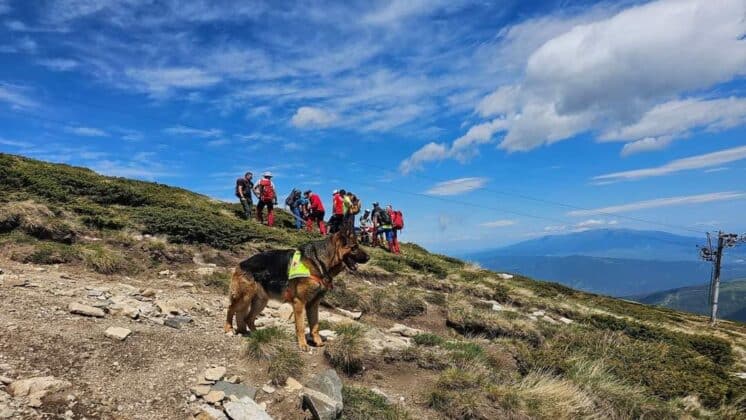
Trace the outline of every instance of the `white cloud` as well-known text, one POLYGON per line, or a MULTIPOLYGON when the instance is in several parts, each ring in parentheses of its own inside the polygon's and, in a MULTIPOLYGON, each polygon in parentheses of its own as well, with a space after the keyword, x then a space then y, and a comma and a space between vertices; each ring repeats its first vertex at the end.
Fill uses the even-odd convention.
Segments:
POLYGON ((166 94, 175 89, 190 89, 203 88, 215 85, 221 81, 219 77, 209 74, 204 71, 197 68, 189 67, 184 68, 176 67, 169 68, 152 68, 126 69, 125 74, 142 90, 148 92, 156 96, 161 96, 166 94))
POLYGON ((91 127, 79 126, 73 127, 66 127, 65 130, 70 133, 80 136, 89 137, 106 137, 110 135, 108 133, 100 129, 91 127))
POLYGON ((5 84, 0 83, 0 102, 6 102, 14 109, 36 108, 39 104, 28 96, 24 93, 28 90, 22 87, 5 84))
POLYGON ((457 195, 467 193, 483 187, 489 181, 485 178, 477 177, 470 177, 466 178, 461 178, 448 181, 440 182, 436 184, 425 193, 431 195, 444 196, 457 195))
POLYGON ((593 180, 601 182, 611 182, 641 179, 651 177, 667 175, 681 171, 706 168, 718 166, 723 164, 740 160, 746 159, 746 145, 714 152, 675 160, 657 167, 618 172, 601 175, 594 177, 593 180))
POLYGON ((163 130, 166 134, 203 138, 213 138, 222 136, 223 132, 219 129, 200 129, 189 127, 179 125, 179 126, 170 127, 163 130))
POLYGON ((660 150, 665 149, 673 141, 673 137, 669 136, 662 136, 660 137, 648 137, 635 141, 627 143, 622 147, 621 155, 625 157, 633 154, 660 150))
POLYGON ((37 61, 38 64, 53 70, 60 71, 68 71, 73 69, 77 67, 79 63, 75 60, 62 58, 54 58, 50 59, 44 59, 37 61))
POLYGON ((15 148, 29 148, 33 146, 34 145, 28 142, 27 142, 10 139, 7 139, 0 137, 0 145, 7 146, 15 148))
POLYGON ((292 117, 291 122, 295 127, 302 128, 321 127, 325 127, 337 120, 337 116, 323 109, 314 107, 304 106, 298 108, 296 112, 292 117))
MULTIPOLYGON (((640 142, 626 147, 625 154, 665 147, 665 143, 694 129, 722 129, 744 124, 746 114, 741 107, 742 99, 677 99, 682 96, 746 75, 746 51, 742 37, 746 29, 743 18, 746 13, 746 4, 741 0, 721 0, 716 7, 708 0, 660 0, 630 7, 608 17, 594 9, 591 20, 574 17, 566 20, 581 24, 552 26, 563 30, 542 44, 527 42, 516 53, 519 58, 526 55, 525 65, 516 71, 517 80, 499 82, 498 88, 476 105, 476 112, 484 118, 504 117, 505 123, 491 134, 506 132, 498 147, 508 151, 524 151, 563 140, 584 132, 601 132, 604 139, 615 137, 626 142, 640 142), (526 46, 537 48, 527 55, 526 46), (656 124, 662 116, 666 118, 661 125, 656 124), (677 106, 683 115, 676 115, 677 106)), ((508 29, 503 32, 503 40, 514 39, 505 35, 532 37, 508 29)))
POLYGON ((390 0, 386 2, 377 2, 373 4, 382 4, 383 6, 363 16, 362 21, 364 23, 378 25, 388 25, 398 23, 411 17, 433 13, 443 6, 450 4, 456 4, 459 2, 453 2, 429 0, 390 0))
POLYGON ((489 228, 493 228, 506 227, 514 225, 517 223, 516 221, 507 219, 500 219, 502 220, 497 220, 483 223, 479 226, 481 226, 489 228))
POLYGON ((575 229, 588 230, 586 229, 597 228, 603 226, 613 226, 619 223, 615 220, 593 219, 590 219, 574 224, 575 229))
POLYGON ((680 196, 656 199, 642 201, 587 210, 575 210, 568 213, 569 216, 591 216, 603 214, 618 213, 647 209, 704 203, 730 200, 746 198, 746 192, 727 191, 721 192, 684 196, 680 196))

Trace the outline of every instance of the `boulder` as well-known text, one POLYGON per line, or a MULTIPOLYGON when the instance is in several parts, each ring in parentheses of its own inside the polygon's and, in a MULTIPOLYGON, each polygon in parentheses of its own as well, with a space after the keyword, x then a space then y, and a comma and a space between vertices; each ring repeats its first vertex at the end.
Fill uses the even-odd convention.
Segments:
POLYGON ((224 407, 226 413, 231 420, 272 420, 272 417, 267 414, 266 411, 253 400, 249 398, 245 397, 237 401, 232 401, 225 404, 224 407))
POLYGON ((69 312, 80 315, 93 317, 97 317, 101 318, 105 316, 105 313, 102 309, 78 303, 70 303, 68 307, 69 312))
POLYGON ((218 380, 212 387, 212 390, 223 391, 227 397, 234 396, 238 399, 246 397, 253 399, 255 398, 257 392, 256 388, 243 384, 232 383, 227 381, 218 380))
POLYGON ((335 309, 343 315, 349 318, 354 320, 358 320, 362 317, 363 313, 360 311, 350 311, 345 309, 339 308, 335 309))
POLYGON ((51 375, 44 377, 35 377, 16 381, 10 384, 7 391, 14 397, 28 397, 30 406, 35 407, 39 407, 42 405, 41 400, 49 393, 61 391, 72 386, 69 382, 57 379, 51 375))
POLYGON ((341 413, 343 409, 342 388, 342 381, 334 369, 329 369, 312 377, 303 389, 301 394, 302 402, 302 406, 304 410, 309 410, 315 418, 322 420, 329 420, 336 419, 341 413))
POLYGON ((118 327, 110 327, 105 331, 105 335, 110 338, 116 339, 120 341, 124 340, 131 334, 131 330, 126 328, 118 327))
POLYGON ((413 337, 423 332, 418 329, 412 328, 402 324, 397 323, 387 331, 390 333, 398 334, 405 337, 413 337))

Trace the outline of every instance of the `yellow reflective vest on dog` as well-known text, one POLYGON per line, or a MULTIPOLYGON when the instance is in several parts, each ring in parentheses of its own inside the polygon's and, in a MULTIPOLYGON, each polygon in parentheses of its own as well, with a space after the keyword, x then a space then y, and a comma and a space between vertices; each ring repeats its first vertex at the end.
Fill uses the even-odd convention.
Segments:
POLYGON ((311 275, 310 270, 302 263, 301 258, 301 251, 295 251, 288 268, 288 279, 292 279, 310 277, 311 275))

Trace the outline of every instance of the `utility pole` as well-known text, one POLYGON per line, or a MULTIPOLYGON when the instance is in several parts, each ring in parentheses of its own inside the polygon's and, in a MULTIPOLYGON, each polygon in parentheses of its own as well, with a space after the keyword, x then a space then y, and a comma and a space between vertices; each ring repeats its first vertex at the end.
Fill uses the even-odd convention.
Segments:
POLYGON ((700 247, 700 255, 702 259, 713 263, 713 268, 710 286, 710 297, 711 313, 710 322, 713 327, 717 322, 717 316, 719 297, 719 293, 720 279, 723 251, 727 246, 727 248, 736 246, 740 242, 746 242, 746 234, 739 236, 736 234, 719 232, 717 236, 717 244, 716 249, 713 249, 709 232, 707 235, 708 243, 707 247, 700 247))

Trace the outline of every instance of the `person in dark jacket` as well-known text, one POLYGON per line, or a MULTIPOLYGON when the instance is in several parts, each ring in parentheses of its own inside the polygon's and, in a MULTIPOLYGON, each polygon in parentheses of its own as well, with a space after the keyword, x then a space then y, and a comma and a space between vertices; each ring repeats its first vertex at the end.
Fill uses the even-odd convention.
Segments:
POLYGON ((254 184, 252 180, 253 176, 252 172, 246 172, 244 176, 236 180, 235 194, 239 199, 243 208, 245 217, 247 220, 251 219, 252 214, 253 200, 252 195, 254 184))

